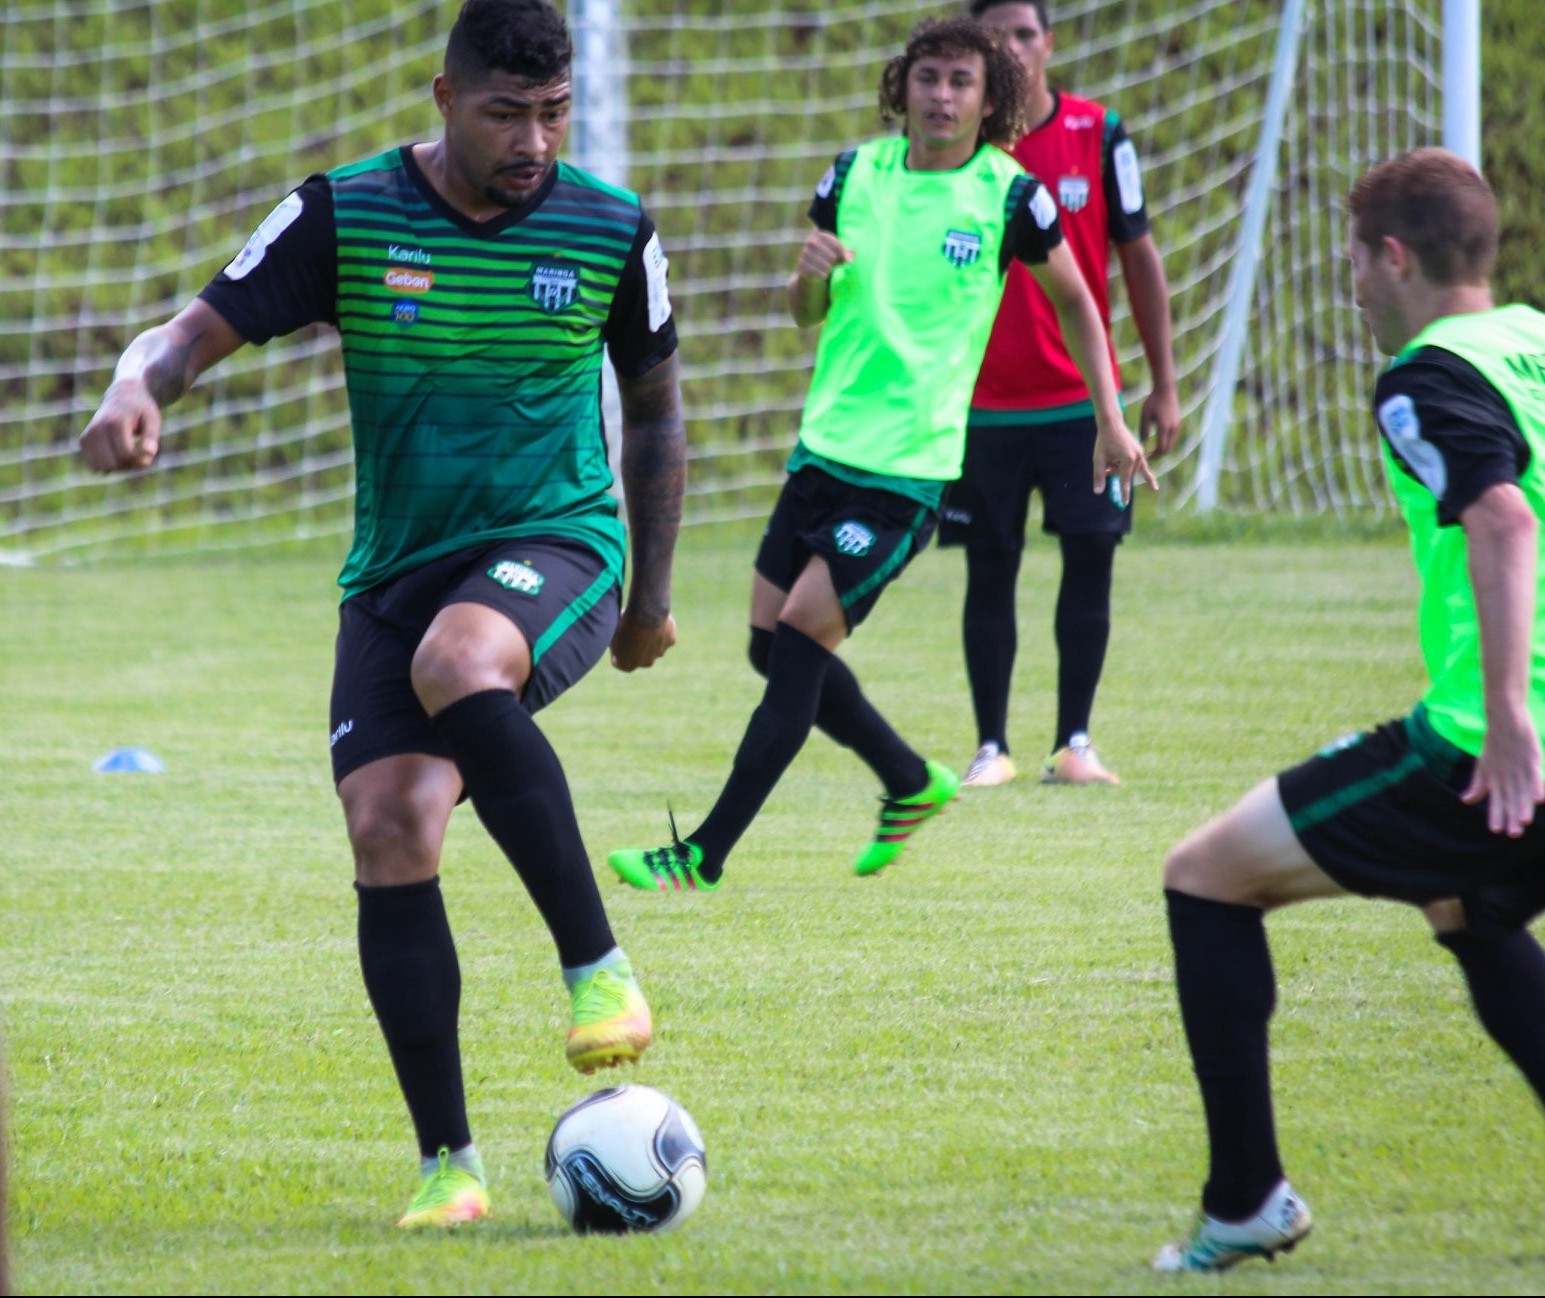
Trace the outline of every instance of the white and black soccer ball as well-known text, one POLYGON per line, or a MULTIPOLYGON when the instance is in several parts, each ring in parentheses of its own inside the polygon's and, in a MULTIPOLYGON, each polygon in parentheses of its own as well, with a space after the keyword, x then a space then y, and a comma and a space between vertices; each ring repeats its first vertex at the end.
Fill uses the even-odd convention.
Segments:
POLYGON ((626 1085, 597 1092, 574 1104, 559 1119, 546 1146, 545 1173, 551 1195, 565 1219, 578 1233, 664 1232, 675 1228, 689 1217, 701 1201, 706 1187, 706 1155, 700 1134, 689 1113, 663 1093, 647 1086, 626 1085))

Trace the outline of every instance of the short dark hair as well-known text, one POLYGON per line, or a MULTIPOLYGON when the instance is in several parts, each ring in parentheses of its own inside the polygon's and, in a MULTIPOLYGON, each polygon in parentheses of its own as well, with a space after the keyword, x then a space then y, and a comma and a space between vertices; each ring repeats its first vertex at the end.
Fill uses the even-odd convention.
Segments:
POLYGON ((985 69, 985 98, 993 104, 994 112, 983 120, 980 139, 1006 147, 1022 136, 1026 125, 1027 85, 1025 74, 1016 59, 1005 49, 998 34, 972 18, 927 19, 915 26, 903 53, 890 60, 882 74, 879 91, 880 112, 884 122, 904 121, 906 116, 907 81, 911 68, 920 58, 981 54, 985 69))
POLYGON ((1399 154, 1371 168, 1356 181, 1346 199, 1354 236, 1368 248, 1376 248, 1387 235, 1412 248, 1423 276, 1438 286, 1486 284, 1497 253, 1498 213, 1494 191, 1474 166, 1443 148, 1421 148, 1399 154))
POLYGON ((443 70, 451 84, 474 84, 485 79, 491 71, 503 71, 539 86, 555 81, 569 72, 574 49, 563 17, 545 0, 465 0, 448 37, 443 70))
POLYGON ((969 0, 967 8, 970 17, 979 18, 991 9, 1011 3, 1025 3, 1035 9, 1043 32, 1050 30, 1051 26, 1047 3, 1043 0, 969 0))

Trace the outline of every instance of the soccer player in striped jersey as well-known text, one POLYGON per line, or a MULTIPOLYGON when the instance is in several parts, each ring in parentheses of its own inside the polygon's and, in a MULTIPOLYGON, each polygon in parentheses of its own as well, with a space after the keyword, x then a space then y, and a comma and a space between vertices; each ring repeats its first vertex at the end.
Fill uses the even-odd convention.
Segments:
POLYGON ((717 888, 730 852, 815 726, 865 760, 885 788, 878 828, 852 867, 858 875, 872 875, 895 861, 914 832, 955 796, 959 777, 914 751, 874 708, 836 652, 933 533, 944 485, 959 475, 969 397, 1011 262, 1021 260, 1051 296, 1091 390, 1099 433, 1082 468, 1085 493, 1104 490, 1112 475, 1128 490, 1135 473, 1150 476, 1140 444, 1124 425, 1097 309, 1063 239, 1050 193, 995 144, 1014 139, 1022 118, 1023 74, 993 33, 969 18, 921 24, 881 78, 881 109, 906 130, 845 151, 819 183, 809 214, 816 227, 802 248, 788 292, 791 314, 801 326, 823 326, 790 471, 754 564, 750 657, 768 684, 736 754, 730 777, 710 814, 695 831, 660 848, 617 850, 609 863, 631 886, 666 890, 717 888))
POLYGON ((650 1013, 611 929, 588 862, 562 766, 532 715, 578 681, 605 652, 623 672, 649 666, 675 643, 669 578, 683 495, 685 450, 665 255, 638 198, 556 160, 569 124, 571 42, 562 17, 544 0, 467 0, 454 23, 433 92, 444 135, 313 176, 280 203, 237 256, 175 319, 133 340, 81 442, 86 463, 102 472, 146 468, 158 455, 162 409, 236 348, 324 322, 340 331, 357 465, 353 543, 344 565, 330 725, 333 774, 354 855, 362 974, 417 1132, 423 1179, 401 1226, 450 1225, 487 1212, 483 1169, 468 1126, 458 1038, 460 967, 439 889, 439 858, 451 811, 464 796, 515 868, 553 936, 572 1007, 567 1057, 582 1073, 636 1059, 652 1039, 650 1013), (630 509, 632 572, 626 604, 620 598, 624 548, 600 417, 602 347, 617 369, 623 409, 622 473, 630 509))
POLYGON ((1545 954, 1527 927, 1545 908, 1545 792, 1540 735, 1545 726, 1545 584, 1540 544, 1545 513, 1545 314, 1525 305, 1495 306, 1489 281, 1498 233, 1496 197, 1472 165, 1441 149, 1420 149, 1378 164, 1355 182, 1348 200, 1353 289, 1376 344, 1393 361, 1377 382, 1373 404, 1394 495, 1410 530, 1421 591, 1417 630, 1430 685, 1409 715, 1335 741, 1305 762, 1261 783, 1171 851, 1163 872, 1181 1012, 1205 1111, 1210 1163, 1198 1225, 1186 1241, 1163 1248, 1154 1265, 1164 1272, 1209 1272, 1292 1248, 1311 1228, 1310 1212, 1285 1178, 1276 1140, 1267 1049, 1276 988, 1263 914, 1288 904, 1352 893, 1422 906, 1441 943, 1458 960, 1482 1025, 1545 1101, 1545 954))
MULTIPOLYGON (((962 622, 965 656, 979 743, 962 783, 989 787, 1015 778, 1006 730, 1017 642, 1016 594, 1030 495, 1041 493, 1044 531, 1057 535, 1063 567, 1053 619, 1057 656, 1057 710, 1053 741, 1040 778, 1052 784, 1118 784, 1097 755, 1088 732, 1109 638, 1112 577, 1115 549, 1133 525, 1127 503, 1083 491, 1082 471, 1097 432, 1088 390, 1063 337, 1053 304, 1023 268, 1012 266, 972 400, 962 478, 948 493, 940 528, 940 544, 965 547, 967 583, 962 622)), ((1055 39, 1044 0, 972 0, 969 11, 998 32, 1028 75, 1028 129, 1009 150, 1026 170, 1040 177, 1057 200, 1064 235, 1097 303, 1112 366, 1108 272, 1111 247, 1115 249, 1152 380, 1137 429, 1162 454, 1173 446, 1179 422, 1168 288, 1147 216, 1137 154, 1117 114, 1105 105, 1050 87, 1047 70, 1055 39)))

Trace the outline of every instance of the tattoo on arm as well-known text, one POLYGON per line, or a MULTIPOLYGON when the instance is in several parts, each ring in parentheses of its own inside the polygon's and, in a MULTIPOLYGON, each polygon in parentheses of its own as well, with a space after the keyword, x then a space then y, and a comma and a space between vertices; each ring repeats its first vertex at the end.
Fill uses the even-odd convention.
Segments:
POLYGON ((621 467, 630 530, 633 568, 627 604, 633 615, 650 622, 661 620, 669 613, 671 564, 682 515, 686 466, 686 441, 680 406, 678 358, 674 355, 636 379, 618 379, 623 409, 623 436, 621 467))
POLYGON ((179 399, 187 390, 189 361, 195 348, 205 335, 203 331, 188 332, 167 326, 162 326, 146 332, 135 339, 126 350, 117 368, 117 377, 139 376, 157 405, 164 407, 179 399))

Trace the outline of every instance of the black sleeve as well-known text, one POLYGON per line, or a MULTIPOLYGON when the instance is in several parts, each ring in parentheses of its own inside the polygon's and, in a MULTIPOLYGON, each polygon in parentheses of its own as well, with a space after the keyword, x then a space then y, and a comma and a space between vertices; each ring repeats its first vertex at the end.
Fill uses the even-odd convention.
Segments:
POLYGON ((1529 463, 1531 453, 1508 403, 1471 364, 1440 348, 1425 347, 1411 359, 1385 372, 1376 384, 1374 403, 1379 429, 1404 472, 1427 487, 1436 499, 1440 526, 1456 525, 1460 516, 1485 490, 1500 483, 1516 483, 1529 463))
POLYGON ((1055 200, 1045 186, 1035 177, 1029 174, 1016 178, 1011 185, 1006 202, 1007 215, 1002 260, 1005 269, 1010 259, 1016 259, 1030 266, 1037 266, 1045 263, 1051 250, 1064 240, 1055 200))
POLYGON ((817 228, 835 234, 837 229, 837 218, 843 184, 856 155, 856 150, 847 150, 839 155, 818 182, 807 214, 817 228))
POLYGON ((638 231, 624 266, 603 331, 611 361, 619 377, 632 378, 647 372, 676 352, 678 343, 667 283, 668 264, 652 220, 641 211, 638 231))
POLYGON ((313 175, 281 202, 261 224, 238 254, 199 294, 250 343, 261 344, 315 322, 337 324, 337 251, 330 186, 323 175, 313 175))
POLYGON ((1103 180, 1110 240, 1118 244, 1131 242, 1148 233, 1150 229, 1137 152, 1118 117, 1107 109, 1103 162, 1103 180))

